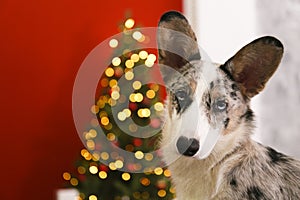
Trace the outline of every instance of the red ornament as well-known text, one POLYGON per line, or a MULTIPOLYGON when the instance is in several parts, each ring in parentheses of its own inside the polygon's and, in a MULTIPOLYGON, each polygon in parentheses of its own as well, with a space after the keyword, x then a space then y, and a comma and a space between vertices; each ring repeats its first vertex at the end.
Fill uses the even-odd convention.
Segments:
POLYGON ((140 139, 138 138, 134 138, 136 139, 133 139, 133 145, 137 147, 140 147, 143 143, 144 142, 140 139))

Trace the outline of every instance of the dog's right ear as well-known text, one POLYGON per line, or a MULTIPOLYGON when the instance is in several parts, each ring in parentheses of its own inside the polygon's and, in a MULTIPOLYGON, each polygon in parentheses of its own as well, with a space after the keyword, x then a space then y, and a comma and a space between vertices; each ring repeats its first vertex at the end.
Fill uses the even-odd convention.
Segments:
POLYGON ((186 18, 180 13, 176 11, 171 11, 162 15, 160 19, 158 33, 157 31, 157 36, 159 52, 159 63, 166 65, 180 71, 180 68, 185 65, 188 61, 197 59, 200 60, 200 55, 197 42, 196 36, 186 18))

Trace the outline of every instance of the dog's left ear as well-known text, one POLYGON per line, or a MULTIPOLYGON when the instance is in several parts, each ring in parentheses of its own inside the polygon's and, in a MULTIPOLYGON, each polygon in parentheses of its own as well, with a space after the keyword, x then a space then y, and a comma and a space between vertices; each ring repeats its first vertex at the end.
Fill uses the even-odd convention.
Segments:
POLYGON ((246 97, 250 98, 262 91, 265 86, 267 82, 276 70, 281 60, 283 53, 283 46, 281 42, 277 39, 270 36, 266 36, 255 40, 244 47, 240 50, 221 67, 222 70, 236 82, 237 82, 242 92, 246 97))

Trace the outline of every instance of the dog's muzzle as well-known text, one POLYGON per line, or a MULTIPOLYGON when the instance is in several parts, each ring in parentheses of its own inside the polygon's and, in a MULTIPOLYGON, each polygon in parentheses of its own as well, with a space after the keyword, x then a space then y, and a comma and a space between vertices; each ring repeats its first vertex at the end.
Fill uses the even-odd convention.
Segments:
POLYGON ((187 139, 189 138, 182 136, 177 140, 176 146, 179 153, 186 156, 193 156, 198 152, 200 145, 198 140, 194 138, 187 139))

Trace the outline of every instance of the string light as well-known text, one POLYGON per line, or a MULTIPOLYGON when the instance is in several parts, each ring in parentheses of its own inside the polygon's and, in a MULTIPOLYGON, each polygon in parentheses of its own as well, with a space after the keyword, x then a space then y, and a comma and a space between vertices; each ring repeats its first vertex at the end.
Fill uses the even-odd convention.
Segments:
POLYGON ((133 27, 135 23, 136 22, 132 19, 130 18, 126 20, 124 25, 125 25, 126 28, 129 29, 133 27))
POLYGON ((100 171, 99 173, 99 177, 102 179, 106 179, 108 175, 107 174, 105 171, 100 171))
POLYGON ((166 191, 164 190, 159 190, 157 194, 159 197, 165 197, 166 195, 166 191))
POLYGON ((114 57, 112 60, 113 67, 114 66, 119 66, 121 63, 121 59, 118 57, 114 57))
POLYGON ((139 57, 142 59, 146 59, 148 57, 148 53, 145 51, 143 50, 139 52, 139 57))
POLYGON ((97 196, 93 195, 90 195, 89 198, 89 200, 97 200, 98 199, 97 196))
POLYGON ((118 118, 120 121, 124 121, 126 118, 126 114, 123 112, 119 112, 118 114, 118 118))
POLYGON ((145 61, 145 65, 150 68, 151 67, 154 65, 154 61, 153 63, 152 61, 148 59, 145 61))
POLYGON ((75 178, 71 178, 70 180, 70 184, 73 186, 77 186, 78 184, 78 180, 75 178))
POLYGON ((144 153, 141 151, 136 151, 135 153, 135 157, 138 159, 142 159, 144 157, 144 153))
POLYGON ((117 91, 113 91, 111 94, 111 98, 114 100, 118 100, 120 97, 120 93, 117 91))
POLYGON ((114 141, 116 138, 115 134, 111 133, 108 133, 107 136, 106 136, 109 141, 114 141))
POLYGON ((64 172, 63 175, 63 179, 69 181, 71 178, 71 174, 67 172, 64 172))
POLYGON ((116 48, 118 45, 118 40, 114 39, 111 39, 109 42, 109 46, 112 48, 116 48))
POLYGON ((135 31, 132 35, 133 38, 138 41, 142 39, 143 35, 140 31, 135 31))
POLYGON ((109 124, 109 120, 108 117, 105 116, 101 118, 101 124, 104 125, 104 126, 109 124))
POLYGON ((122 174, 122 178, 125 182, 126 181, 130 180, 131 177, 129 173, 126 172, 122 174))
POLYGON ((93 150, 95 149, 95 144, 93 140, 87 140, 86 144, 88 148, 88 149, 93 150))
POLYGON ((115 164, 116 168, 120 169, 123 168, 123 164, 124 165, 122 161, 121 160, 117 160, 116 162, 115 160, 115 164))
POLYGON ((104 160, 108 160, 109 158, 109 154, 106 152, 102 152, 100 155, 101 159, 104 160))
POLYGON ((115 73, 113 68, 109 67, 105 70, 105 75, 108 77, 112 77, 114 74, 115 73))
POLYGON ((164 172, 164 176, 168 178, 169 177, 171 177, 171 171, 169 169, 165 169, 164 172))
POLYGON ((129 71, 125 73, 125 79, 128 80, 132 80, 134 77, 134 73, 131 71, 129 71))
POLYGON ((97 174, 98 172, 98 168, 95 166, 90 166, 89 169, 90 173, 93 174, 97 174))
POLYGON ((140 183, 145 186, 151 185, 149 184, 151 183, 149 179, 144 177, 145 178, 141 178, 140 183))
POLYGON ((146 153, 145 156, 145 160, 150 161, 153 159, 153 154, 149 153, 146 153))
POLYGON ((149 99, 153 99, 155 96, 155 91, 153 90, 148 90, 146 93, 146 95, 149 99))
POLYGON ((132 87, 136 90, 139 90, 140 89, 142 85, 140 81, 135 81, 132 83, 132 87))
POLYGON ((142 108, 140 109, 139 109, 137 113, 140 118, 145 118, 150 117, 151 113, 151 111, 147 108, 142 108))
POLYGON ((81 174, 85 174, 86 173, 86 169, 82 166, 79 166, 77 169, 78 173, 81 174))
POLYGON ((139 55, 137 54, 132 54, 130 58, 133 62, 138 62, 139 60, 139 55))
POLYGON ((131 59, 127 59, 129 60, 126 60, 125 65, 127 68, 133 68, 134 67, 134 63, 131 59))
POLYGON ((164 108, 162 103, 160 102, 158 102, 154 104, 154 109, 159 112, 163 110, 163 108, 164 108))
POLYGON ((154 173, 157 175, 161 175, 163 173, 163 169, 159 167, 158 167, 154 169, 154 173))

